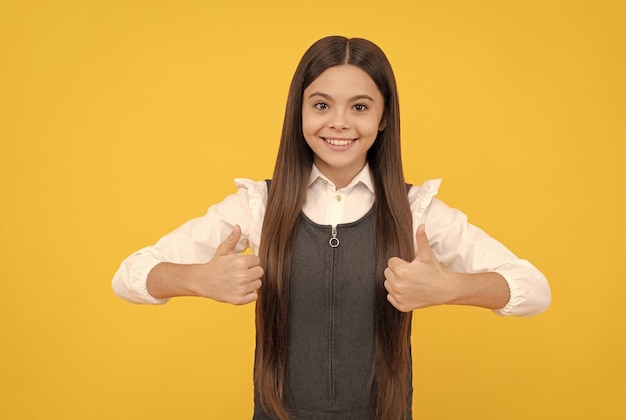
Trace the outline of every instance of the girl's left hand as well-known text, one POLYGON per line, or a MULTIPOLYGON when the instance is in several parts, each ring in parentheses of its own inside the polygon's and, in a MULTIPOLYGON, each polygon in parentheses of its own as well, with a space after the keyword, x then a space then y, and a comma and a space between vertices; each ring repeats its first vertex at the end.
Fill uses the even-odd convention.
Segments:
POLYGON ((387 298, 394 307, 403 312, 408 312, 417 309, 448 303, 451 292, 451 285, 447 278, 447 272, 442 268, 435 255, 425 234, 425 227, 422 223, 416 231, 417 251, 414 260, 409 262, 395 256, 389 260, 388 265, 384 272, 385 278, 384 286, 388 293, 387 298))

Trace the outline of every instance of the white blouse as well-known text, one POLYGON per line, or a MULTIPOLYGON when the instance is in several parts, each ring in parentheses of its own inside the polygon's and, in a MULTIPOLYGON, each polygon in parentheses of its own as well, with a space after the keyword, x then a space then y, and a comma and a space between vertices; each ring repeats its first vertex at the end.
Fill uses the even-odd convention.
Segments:
MULTIPOLYGON (((408 196, 413 216, 414 232, 420 224, 425 224, 427 236, 438 260, 446 270, 465 273, 486 272, 496 272, 503 276, 510 288, 510 299, 505 307, 494 312, 501 315, 529 316, 542 312, 549 306, 551 299, 550 287, 544 275, 527 261, 518 258, 503 245, 475 226, 469 224, 465 215, 458 210, 449 207, 434 197, 438 190, 441 180, 432 180, 424 183, 421 187, 413 186, 409 189, 408 196)), ((191 264, 208 262, 236 224, 241 227, 242 233, 237 249, 240 253, 249 247, 253 253, 258 254, 262 226, 267 200, 267 187, 265 182, 237 178, 235 182, 239 192, 227 197, 221 202, 210 207, 204 216, 191 220, 160 239, 156 244, 137 251, 124 260, 113 278, 112 288, 119 297, 135 303, 164 304, 168 299, 156 299, 147 292, 146 282, 149 271, 160 262, 191 264)), ((367 164, 348 186, 338 190, 314 165, 303 211, 310 219, 319 224, 334 225, 356 221, 368 212, 374 201, 374 189, 369 168, 367 164)))

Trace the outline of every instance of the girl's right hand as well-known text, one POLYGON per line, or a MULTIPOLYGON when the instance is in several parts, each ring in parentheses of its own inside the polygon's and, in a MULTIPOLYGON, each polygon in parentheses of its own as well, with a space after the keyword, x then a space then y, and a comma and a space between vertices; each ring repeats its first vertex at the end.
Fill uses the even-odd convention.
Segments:
POLYGON ((264 272, 258 256, 249 254, 236 254, 236 246, 241 236, 241 229, 237 224, 231 233, 217 249, 215 254, 209 262, 204 264, 178 264, 163 262, 156 265, 149 273, 146 285, 149 294, 154 298, 165 299, 180 296, 195 296, 207 298, 236 305, 243 305, 255 301, 258 297, 257 291, 262 285, 261 278, 264 272))
POLYGON ((261 278, 264 272, 258 256, 250 254, 236 254, 235 248, 241 236, 241 228, 237 224, 223 243, 218 247, 214 256, 208 263, 199 265, 195 285, 197 295, 232 304, 241 305, 253 302, 258 298, 257 290, 262 286, 261 278))

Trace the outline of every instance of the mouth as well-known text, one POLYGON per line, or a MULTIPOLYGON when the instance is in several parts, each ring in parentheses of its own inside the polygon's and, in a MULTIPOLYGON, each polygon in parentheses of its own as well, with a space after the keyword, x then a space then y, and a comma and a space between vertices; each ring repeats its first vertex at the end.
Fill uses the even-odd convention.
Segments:
POLYGON ((323 141, 332 146, 334 146, 345 147, 351 145, 354 141, 355 143, 356 139, 334 138, 321 137, 323 141))

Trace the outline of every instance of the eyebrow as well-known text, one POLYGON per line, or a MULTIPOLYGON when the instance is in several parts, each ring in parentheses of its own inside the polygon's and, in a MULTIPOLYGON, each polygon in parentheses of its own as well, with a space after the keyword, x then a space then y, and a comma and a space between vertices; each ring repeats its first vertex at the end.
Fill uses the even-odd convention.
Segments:
MULTIPOLYGON (((360 94, 350 98, 350 102, 351 101, 362 99, 366 99, 371 101, 374 102, 374 100, 370 95, 364 94, 360 94)), ((307 98, 311 98, 315 96, 320 96, 328 100, 331 100, 332 98, 331 96, 322 92, 312 92, 307 98)))

